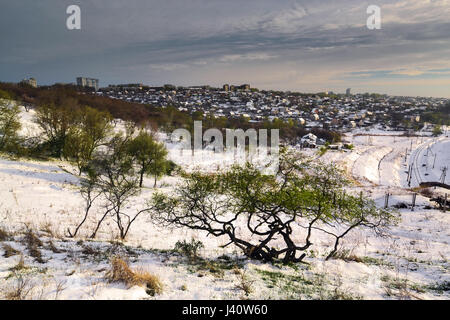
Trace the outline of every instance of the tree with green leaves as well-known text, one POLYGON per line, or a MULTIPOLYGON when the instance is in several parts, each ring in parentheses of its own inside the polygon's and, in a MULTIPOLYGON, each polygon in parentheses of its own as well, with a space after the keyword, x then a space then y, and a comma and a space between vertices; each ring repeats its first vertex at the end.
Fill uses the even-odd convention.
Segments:
POLYGON ((72 98, 65 98, 57 105, 52 103, 40 105, 36 110, 35 121, 41 128, 47 140, 46 142, 52 155, 56 157, 61 157, 63 151, 66 138, 72 127, 79 123, 78 113, 79 107, 76 100, 72 98))
POLYGON ((102 145, 106 144, 112 133, 111 116, 107 113, 96 110, 89 107, 84 107, 79 110, 77 116, 78 120, 78 124, 71 127, 66 137, 63 149, 63 156, 68 159, 76 163, 79 170, 79 174, 81 175, 82 171, 92 159, 96 150, 102 145))
POLYGON ((4 101, 5 100, 12 100, 12 98, 11 94, 4 90, 1 90, 0 88, 0 100, 4 101))
POLYGON ((68 135, 67 135, 63 150, 63 156, 77 165, 78 170, 78 174, 81 175, 83 171, 87 166, 92 159, 92 149, 93 141, 91 137, 77 127, 75 127, 70 130, 68 135))
POLYGON ((236 166, 228 172, 216 174, 208 174, 194 173, 185 175, 183 183, 171 194, 157 193, 153 195, 150 208, 153 218, 163 226, 185 227, 203 231, 212 236, 228 238, 228 245, 234 245, 242 250, 249 258, 266 261, 272 261, 280 259, 285 262, 302 262, 308 251, 313 245, 312 238, 315 233, 323 233, 335 241, 327 257, 332 258, 337 251, 340 240, 356 227, 367 227, 378 233, 382 233, 384 227, 395 221, 395 214, 389 210, 377 208, 372 200, 362 195, 353 195, 344 191, 349 184, 342 171, 335 166, 298 158, 292 155, 284 155, 281 160, 279 173, 272 175, 266 175, 250 164, 243 167, 236 166))
POLYGON ((7 94, 2 94, 0 100, 0 150, 6 150, 10 149, 16 145, 19 139, 18 132, 21 128, 20 117, 20 110, 18 106, 9 99, 7 94))
POLYGON ((81 108, 79 115, 79 126, 82 133, 88 137, 90 142, 87 152, 90 158, 92 158, 92 154, 97 148, 106 143, 108 139, 112 134, 113 129, 112 122, 112 116, 107 112, 100 111, 92 108, 88 106, 81 108))
POLYGON ((435 138, 436 137, 442 134, 443 133, 440 125, 436 125, 433 127, 432 134, 435 138))
POLYGON ((139 169, 138 170, 140 179, 139 186, 142 187, 144 175, 153 175, 155 179, 154 185, 156 185, 157 178, 164 174, 166 171, 167 158, 166 160, 167 152, 165 146, 154 139, 153 135, 143 130, 141 130, 137 136, 129 142, 129 152, 134 159, 139 169))
POLYGON ((82 180, 82 185, 81 192, 86 204, 84 217, 72 233, 69 229, 69 236, 75 236, 87 219, 95 202, 101 201, 102 212, 90 237, 95 238, 102 225, 107 218, 112 219, 117 226, 119 233, 121 239, 125 239, 134 221, 144 212, 149 211, 146 208, 135 212, 127 207, 132 197, 138 196, 140 192, 138 177, 135 173, 133 159, 128 151, 128 147, 131 137, 128 131, 126 135, 118 134, 109 141, 107 148, 98 153, 90 162, 86 170, 87 174, 82 180))

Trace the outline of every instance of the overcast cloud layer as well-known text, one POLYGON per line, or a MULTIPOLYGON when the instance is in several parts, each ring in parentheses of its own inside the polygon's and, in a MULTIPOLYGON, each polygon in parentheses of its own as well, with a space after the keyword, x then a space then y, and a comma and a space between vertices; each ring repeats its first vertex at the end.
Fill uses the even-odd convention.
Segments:
POLYGON ((77 75, 100 78, 101 84, 139 82, 151 85, 170 83, 178 85, 213 85, 250 83, 254 87, 308 92, 329 91, 341 92, 350 86, 356 92, 376 92, 400 95, 450 97, 450 0, 370 1, 345 0, 341 1, 325 0, 229 0, 225 1, 207 0, 86 0, 82 1, 68 0, 11 1, 1 0, 0 23, 0 81, 18 81, 25 77, 35 76, 40 84, 50 84, 56 82, 74 82, 77 75), (69 31, 66 27, 66 7, 72 4, 80 5, 82 13, 81 30, 69 31), (367 30, 367 7, 372 4, 380 6, 382 15, 382 30, 367 30))

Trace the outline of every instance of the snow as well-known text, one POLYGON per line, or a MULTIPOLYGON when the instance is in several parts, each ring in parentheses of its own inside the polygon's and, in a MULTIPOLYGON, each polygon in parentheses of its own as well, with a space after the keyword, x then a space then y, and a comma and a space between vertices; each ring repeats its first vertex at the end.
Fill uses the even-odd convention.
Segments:
POLYGON ((432 139, 419 145, 414 151, 411 156, 409 164, 413 167, 413 172, 411 186, 417 186, 422 182, 436 182, 449 183, 450 177, 444 181, 441 180, 442 170, 444 167, 448 167, 450 163, 450 140, 444 137, 432 139))
MULTIPOLYGON (((386 294, 390 282, 407 280, 410 286, 408 297, 426 299, 450 299, 450 292, 431 290, 429 286, 450 281, 449 263, 450 253, 450 215, 433 208, 433 202, 418 194, 415 209, 400 209, 401 221, 389 230, 389 236, 380 238, 363 229, 353 230, 343 242, 342 246, 358 257, 368 257, 366 262, 336 260, 324 261, 324 255, 331 240, 323 235, 313 237, 315 254, 307 259, 309 266, 299 265, 294 267, 266 264, 242 259, 242 253, 231 246, 223 249, 226 239, 208 237, 204 234, 184 229, 166 229, 154 224, 150 217, 143 215, 135 222, 126 241, 117 246, 117 232, 112 221, 104 224, 95 240, 87 239, 96 221, 96 216, 90 217, 75 240, 66 237, 68 228, 73 229, 83 216, 83 201, 79 193, 79 178, 70 172, 77 172, 69 163, 62 161, 13 160, 2 157, 0 161, 0 228, 14 234, 14 238, 0 243, 0 291, 7 292, 17 281, 10 270, 20 261, 20 254, 5 258, 3 244, 7 244, 22 252, 26 269, 22 275, 30 280, 34 289, 28 298, 39 299, 230 299, 248 298, 237 287, 241 279, 233 268, 225 268, 217 273, 188 262, 185 258, 171 251, 177 241, 194 238, 203 242, 206 247, 199 253, 208 261, 218 262, 218 256, 226 255, 241 268, 252 283, 253 290, 248 297, 252 299, 323 298, 335 290, 366 299, 396 299, 404 296, 386 294), (130 288, 120 283, 111 283, 105 278, 109 266, 109 257, 113 254, 121 254, 128 257, 132 268, 142 268, 158 276, 164 285, 163 294, 152 297, 147 294, 145 288, 137 286, 130 288), (38 234, 45 246, 41 249, 45 263, 40 263, 31 257, 23 241, 23 231, 29 227, 38 234), (268 274, 283 274, 273 286, 268 274), (282 282, 290 277, 301 277, 305 282, 282 282), (95 254, 82 253, 86 246, 95 249, 95 254), (49 249, 50 241, 62 252, 56 253, 49 249), (414 284, 424 289, 417 291, 411 289, 414 284), (58 284, 65 289, 58 290, 58 284)), ((320 160, 337 163, 355 183, 353 191, 358 192, 362 190, 371 196, 379 206, 383 206, 385 193, 391 193, 389 205, 411 203, 412 193, 406 181, 408 165, 415 164, 422 181, 437 181, 442 167, 450 164, 450 139, 444 136, 437 138, 427 136, 409 138, 396 133, 375 129, 371 137, 353 132, 346 137, 354 146, 353 150, 328 150, 320 160), (434 170, 431 165, 435 154, 436 160, 434 170)), ((189 170, 198 169, 211 172, 222 170, 234 163, 233 156, 213 155, 211 150, 202 150, 195 163, 184 156, 174 144, 166 142, 171 159, 189 170)), ((127 210, 134 212, 143 207, 154 191, 168 192, 181 180, 178 176, 160 179, 155 190, 151 177, 145 179, 143 192, 128 204, 127 210)), ((33 122, 33 110, 22 112, 22 135, 39 136, 41 131, 33 122)), ((303 153, 319 157, 314 150, 304 149, 303 153)), ((159 134, 161 141, 167 141, 166 134, 159 134)), ((413 178, 411 188, 419 183, 413 178)), ((102 213, 96 206, 97 217, 102 213)))

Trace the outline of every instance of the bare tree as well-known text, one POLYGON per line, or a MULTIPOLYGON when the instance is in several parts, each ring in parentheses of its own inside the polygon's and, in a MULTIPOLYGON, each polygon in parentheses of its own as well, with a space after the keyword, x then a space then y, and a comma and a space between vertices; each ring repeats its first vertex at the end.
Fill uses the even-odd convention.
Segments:
POLYGON ((130 140, 129 136, 116 135, 108 145, 108 149, 91 161, 88 167, 88 176, 84 182, 81 191, 82 195, 85 200, 85 213, 82 220, 76 228, 73 234, 69 232, 70 236, 75 236, 81 227, 86 221, 94 203, 99 199, 101 202, 102 213, 90 237, 95 238, 102 224, 107 218, 111 218, 117 225, 121 239, 125 239, 134 221, 143 213, 150 210, 146 208, 135 212, 131 212, 125 208, 132 197, 137 196, 140 192, 138 175, 134 173, 133 164, 133 157, 129 155, 127 145, 130 140))
POLYGON ((68 228, 68 233, 70 237, 75 237, 80 229, 86 221, 92 207, 94 203, 101 195, 101 191, 97 189, 97 176, 91 174, 86 178, 81 181, 82 186, 80 192, 85 202, 84 216, 81 222, 78 224, 73 233, 68 228))

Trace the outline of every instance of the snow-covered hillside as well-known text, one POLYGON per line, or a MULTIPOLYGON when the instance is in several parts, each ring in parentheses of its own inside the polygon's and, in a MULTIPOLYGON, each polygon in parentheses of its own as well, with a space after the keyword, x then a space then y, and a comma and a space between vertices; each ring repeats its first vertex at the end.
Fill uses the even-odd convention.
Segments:
MULTIPOLYGON (((362 229, 356 229, 342 242, 343 252, 347 252, 345 259, 324 260, 325 249, 331 240, 321 236, 311 240, 320 247, 307 258, 308 265, 280 266, 245 260, 240 252, 233 247, 221 248, 227 239, 208 237, 204 234, 185 229, 168 229, 155 225, 148 216, 142 215, 132 227, 128 239, 123 243, 117 242, 118 236, 113 222, 105 223, 95 240, 87 239, 96 222, 95 216, 90 217, 76 239, 67 239, 67 228, 73 228, 82 219, 84 204, 79 192, 79 180, 70 164, 62 161, 49 161, 15 160, 2 157, 0 161, 0 229, 10 234, 0 244, 0 292, 7 293, 15 289, 20 281, 27 280, 26 285, 31 289, 26 298, 61 299, 230 299, 248 298, 255 299, 325 299, 348 298, 381 299, 450 299, 450 214, 434 208, 428 198, 418 195, 414 212, 410 207, 401 209, 401 222, 390 230, 389 237, 380 238, 362 229), (137 286, 130 288, 123 284, 109 282, 106 278, 110 257, 116 253, 126 257, 133 268, 143 268, 158 276, 163 284, 163 293, 150 297, 144 288, 137 286), (201 263, 193 263, 172 251, 177 241, 192 239, 202 241, 205 246, 200 252, 203 258, 201 263), (42 256, 39 260, 30 253, 25 236, 26 230, 32 230, 43 243, 39 246, 42 256), (245 293, 241 286, 245 280, 252 289, 245 293), (22 259, 23 264, 19 271, 14 271, 22 259)), ((406 183, 408 165, 413 165, 419 178, 413 178, 411 187, 417 186, 418 182, 439 180, 441 166, 450 165, 450 140, 446 137, 405 137, 396 133, 379 132, 373 136, 351 134, 346 137, 354 146, 353 150, 328 150, 321 160, 338 163, 355 182, 354 191, 365 191, 382 207, 386 191, 391 194, 389 205, 410 204, 413 192, 406 183)), ((217 162, 210 161, 206 150, 202 161, 194 164, 186 163, 181 151, 168 144, 170 159, 181 165, 213 172, 223 169, 232 163, 232 159, 225 158, 217 162)), ((129 210, 142 208, 155 190, 170 191, 180 180, 179 176, 161 178, 154 190, 152 179, 145 179, 143 192, 128 205, 129 210)), ((22 113, 22 135, 39 136, 39 129, 33 122, 33 110, 22 113)), ((305 154, 317 156, 314 150, 304 150, 305 154)))

